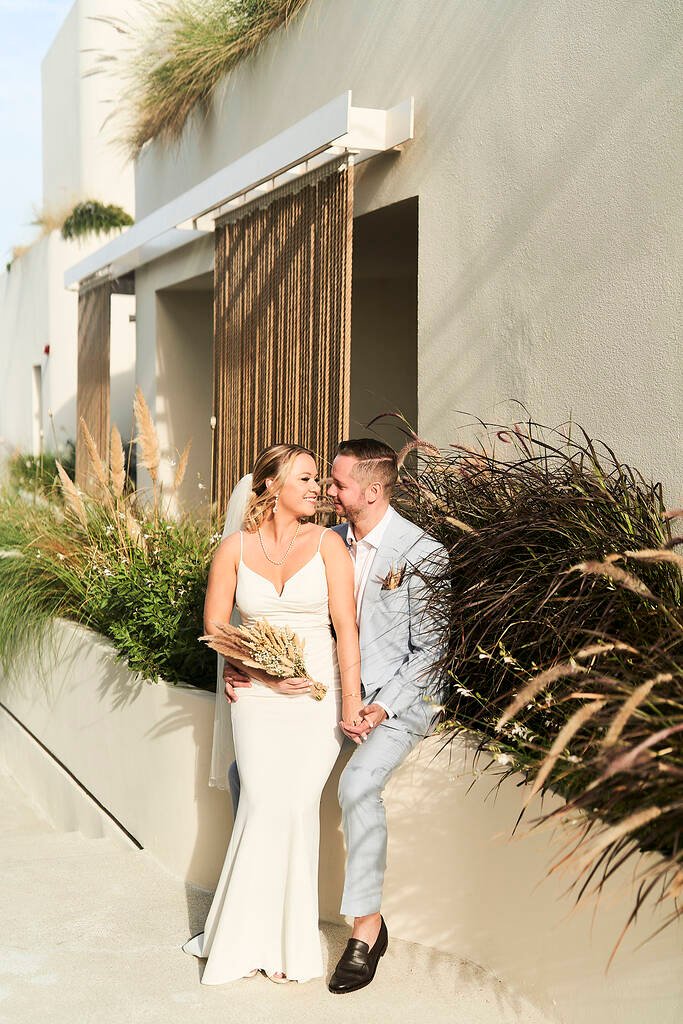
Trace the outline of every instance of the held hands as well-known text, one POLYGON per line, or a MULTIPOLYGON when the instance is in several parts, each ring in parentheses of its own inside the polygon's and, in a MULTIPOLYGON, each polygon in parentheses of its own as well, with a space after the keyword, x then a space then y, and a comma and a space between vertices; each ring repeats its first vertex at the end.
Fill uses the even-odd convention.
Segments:
POLYGON ((343 720, 339 723, 342 731, 347 737, 357 744, 364 742, 371 731, 387 717, 386 711, 378 704, 363 705, 362 702, 350 699, 343 702, 343 720))

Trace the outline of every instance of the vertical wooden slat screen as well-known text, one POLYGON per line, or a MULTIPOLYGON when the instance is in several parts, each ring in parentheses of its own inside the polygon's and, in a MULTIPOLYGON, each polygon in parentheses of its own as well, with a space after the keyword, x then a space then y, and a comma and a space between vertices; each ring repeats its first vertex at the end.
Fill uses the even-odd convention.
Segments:
POLYGON ((83 489, 87 489, 92 477, 89 460, 80 426, 81 417, 85 420, 103 461, 109 459, 110 386, 110 321, 112 282, 107 280, 80 290, 78 300, 77 406, 76 475, 76 483, 83 489))
POLYGON ((260 449, 281 441, 302 444, 317 453, 321 475, 325 475, 334 447, 348 433, 350 398, 351 271, 353 204, 353 165, 344 158, 301 178, 295 185, 289 185, 217 220, 215 238, 214 369, 214 417, 213 498, 222 514, 233 485, 252 465, 260 449))

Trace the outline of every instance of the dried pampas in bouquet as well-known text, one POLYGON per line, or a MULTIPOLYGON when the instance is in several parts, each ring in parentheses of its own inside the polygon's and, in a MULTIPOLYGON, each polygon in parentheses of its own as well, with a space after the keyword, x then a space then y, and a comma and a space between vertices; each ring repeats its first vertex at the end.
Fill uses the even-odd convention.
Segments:
MULTIPOLYGON (((264 619, 260 619, 251 626, 234 627, 228 624, 214 623, 219 633, 200 636, 200 640, 228 659, 235 659, 247 668, 257 668, 278 679, 308 677, 304 659, 303 645, 292 629, 274 627, 264 619)), ((322 700, 328 688, 319 682, 312 681, 311 696, 317 700, 322 700)))

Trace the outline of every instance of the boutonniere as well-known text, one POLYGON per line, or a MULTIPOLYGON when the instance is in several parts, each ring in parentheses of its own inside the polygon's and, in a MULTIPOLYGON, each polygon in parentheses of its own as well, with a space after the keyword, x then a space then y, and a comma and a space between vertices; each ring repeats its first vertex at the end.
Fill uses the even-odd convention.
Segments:
POLYGON ((401 586, 406 572, 406 563, 395 567, 392 561, 388 574, 382 580, 381 590, 396 590, 401 586))

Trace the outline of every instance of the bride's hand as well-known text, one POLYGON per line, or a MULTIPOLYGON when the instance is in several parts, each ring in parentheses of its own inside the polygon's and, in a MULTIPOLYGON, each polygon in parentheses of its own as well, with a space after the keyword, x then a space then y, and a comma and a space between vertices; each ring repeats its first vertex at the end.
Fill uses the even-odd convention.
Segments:
POLYGON ((301 677, 294 677, 292 678, 274 680, 269 685, 278 692, 290 695, 298 695, 305 694, 310 692, 312 683, 310 679, 301 677))
POLYGON ((342 701, 342 720, 339 725, 346 736, 358 744, 362 742, 366 733, 370 732, 369 726, 364 724, 360 712, 364 705, 361 697, 345 697, 342 701))

